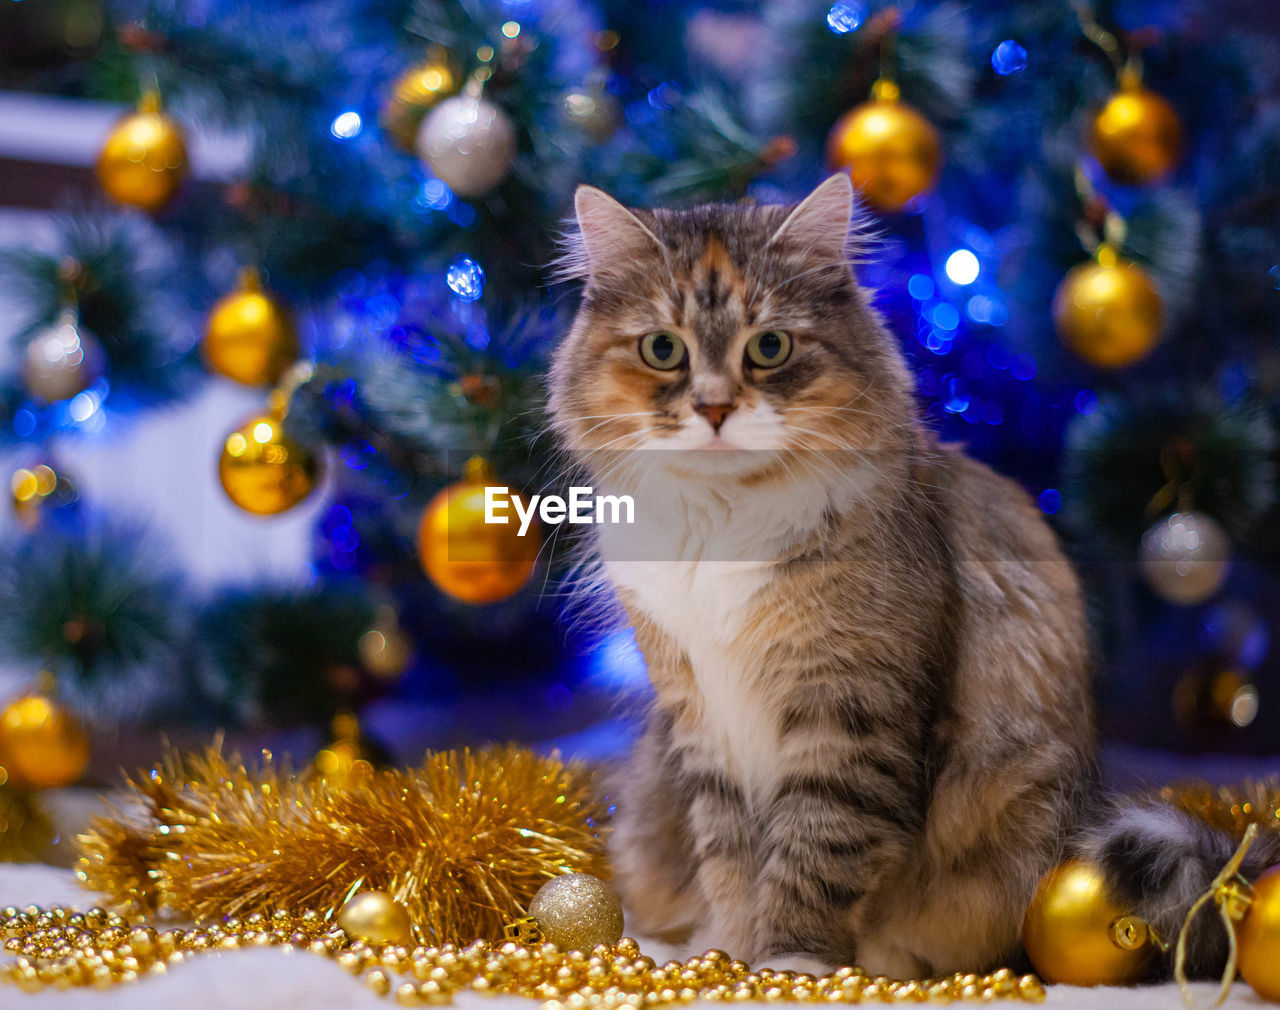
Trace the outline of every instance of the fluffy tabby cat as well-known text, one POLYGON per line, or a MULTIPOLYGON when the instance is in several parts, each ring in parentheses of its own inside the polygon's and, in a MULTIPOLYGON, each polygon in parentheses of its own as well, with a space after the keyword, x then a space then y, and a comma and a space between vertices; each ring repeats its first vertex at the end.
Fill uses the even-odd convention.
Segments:
MULTIPOLYGON (((1105 865, 1120 892, 1167 937, 1232 846, 1171 809, 1135 800, 1087 828, 1093 741, 1085 620, 1077 581, 1038 510, 1019 487, 935 438, 918 418, 910 373, 848 265, 853 196, 848 176, 837 174, 796 207, 717 205, 685 210, 628 210, 601 191, 582 186, 565 271, 586 281, 580 312, 552 367, 552 411, 558 436, 587 468, 598 492, 636 495, 639 531, 598 528, 600 560, 636 631, 656 694, 646 729, 618 786, 613 865, 634 930, 758 961, 813 966, 858 963, 869 971, 903 977, 992 966, 1017 956, 1020 921, 1039 877, 1070 850, 1082 848, 1105 865)), ((1212 971, 1221 943, 1210 928, 1193 943, 1193 967, 1212 971)))

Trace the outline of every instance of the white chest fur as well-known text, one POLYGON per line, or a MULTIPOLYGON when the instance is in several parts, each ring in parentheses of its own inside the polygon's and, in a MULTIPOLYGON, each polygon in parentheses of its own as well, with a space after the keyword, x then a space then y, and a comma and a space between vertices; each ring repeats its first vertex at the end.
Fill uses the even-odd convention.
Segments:
POLYGON ((618 561, 605 564, 613 582, 630 590, 636 605, 682 648, 689 660, 700 697, 703 752, 715 771, 726 771, 751 794, 768 793, 776 765, 777 729, 759 689, 762 653, 751 634, 756 617, 752 599, 771 577, 770 566, 763 562, 618 561))
POLYGON ((629 590, 633 603, 683 650, 689 660, 699 695, 703 751, 710 767, 730 774, 744 789, 749 798, 770 795, 777 771, 779 742, 775 716, 762 691, 764 648, 771 616, 761 610, 760 592, 777 575, 772 557, 816 528, 833 498, 829 489, 815 482, 799 481, 767 491, 742 491, 732 498, 694 483, 686 484, 669 478, 645 482, 653 491, 636 496, 636 526, 597 530, 606 572, 616 586, 629 590))

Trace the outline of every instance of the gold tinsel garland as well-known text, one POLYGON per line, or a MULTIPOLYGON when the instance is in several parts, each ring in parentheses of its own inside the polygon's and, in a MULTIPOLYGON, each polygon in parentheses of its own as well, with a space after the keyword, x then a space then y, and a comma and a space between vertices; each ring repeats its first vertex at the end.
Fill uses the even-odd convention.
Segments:
POLYGON ((1229 834, 1238 842, 1242 839, 1249 825, 1256 824, 1261 830, 1280 831, 1280 778, 1272 777, 1261 780, 1247 780, 1237 785, 1217 786, 1201 781, 1177 783, 1161 790, 1160 795, 1164 800, 1216 828, 1229 834))
POLYGON ((545 881, 569 870, 608 876, 602 828, 607 816, 586 768, 512 746, 473 753, 467 750, 432 753, 418 769, 377 771, 366 783, 343 791, 316 778, 296 777, 264 751, 262 768, 252 770, 216 747, 184 761, 172 753, 161 767, 133 777, 127 784, 143 814, 99 818, 79 840, 83 851, 77 876, 89 888, 107 894, 114 911, 151 916, 163 910, 197 921, 307 908, 328 922, 354 892, 374 889, 387 892, 407 909, 417 940, 434 943, 461 937, 500 938, 504 924, 524 914, 530 899, 545 881))
POLYGON ((226 918, 193 928, 158 931, 152 926, 98 908, 83 912, 57 907, 50 909, 8 907, 0 911, 0 937, 17 958, 0 968, 0 979, 31 993, 50 987, 108 987, 137 980, 204 951, 268 946, 309 951, 335 959, 379 995, 391 994, 401 1006, 446 1005, 460 989, 541 999, 545 1010, 613 1010, 691 1003, 699 1000, 839 1003, 888 1002, 903 1003, 1010 1000, 1043 1002, 1046 990, 1038 978, 1004 969, 985 975, 959 973, 932 979, 892 980, 847 967, 821 977, 787 971, 757 970, 717 949, 686 960, 655 964, 632 938, 588 951, 562 951, 554 945, 493 944, 480 940, 465 946, 374 946, 351 939, 313 910, 295 916, 286 911, 226 918))

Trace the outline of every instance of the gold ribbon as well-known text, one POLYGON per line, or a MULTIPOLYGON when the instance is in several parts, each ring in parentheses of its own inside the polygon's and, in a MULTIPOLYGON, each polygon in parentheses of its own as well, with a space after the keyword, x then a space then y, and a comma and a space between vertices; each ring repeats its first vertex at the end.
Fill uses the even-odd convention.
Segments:
POLYGON ((1246 913, 1250 902, 1251 884, 1239 875, 1239 869, 1258 832, 1258 824, 1250 824, 1246 830, 1240 845, 1205 893, 1200 896, 1187 913, 1178 938, 1175 954, 1174 975, 1187 1007, 1194 1007, 1194 998, 1185 972, 1186 945, 1191 925, 1195 916, 1206 903, 1212 900, 1216 903, 1228 936, 1229 954, 1223 974, 1218 998, 1213 1005, 1220 1006, 1227 998, 1236 973, 1238 951, 1235 925, 1246 913))

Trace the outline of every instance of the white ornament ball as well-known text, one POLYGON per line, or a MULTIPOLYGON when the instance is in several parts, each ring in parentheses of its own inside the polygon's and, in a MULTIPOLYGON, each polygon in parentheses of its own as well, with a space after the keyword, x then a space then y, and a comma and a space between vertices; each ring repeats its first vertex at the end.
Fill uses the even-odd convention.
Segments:
POLYGON ((1230 561, 1230 542, 1228 536, 1216 521, 1204 513, 1189 511, 1174 513, 1154 525, 1143 535, 1140 553, 1140 568, 1146 580, 1157 594, 1171 603, 1189 605, 1200 603, 1215 593, 1226 579, 1230 561))
POLYGON ((467 95, 458 95, 440 101, 422 121, 417 134, 415 147, 419 156, 429 169, 458 195, 465 197, 479 196, 494 188, 508 176, 515 157, 517 145, 515 128, 504 111, 488 100, 467 95))
POLYGON ((49 402, 70 398, 90 386, 102 373, 105 366, 105 355, 97 340, 80 326, 76 312, 67 307, 54 323, 35 334, 27 345, 22 366, 22 377, 25 388, 31 395, 49 402))

